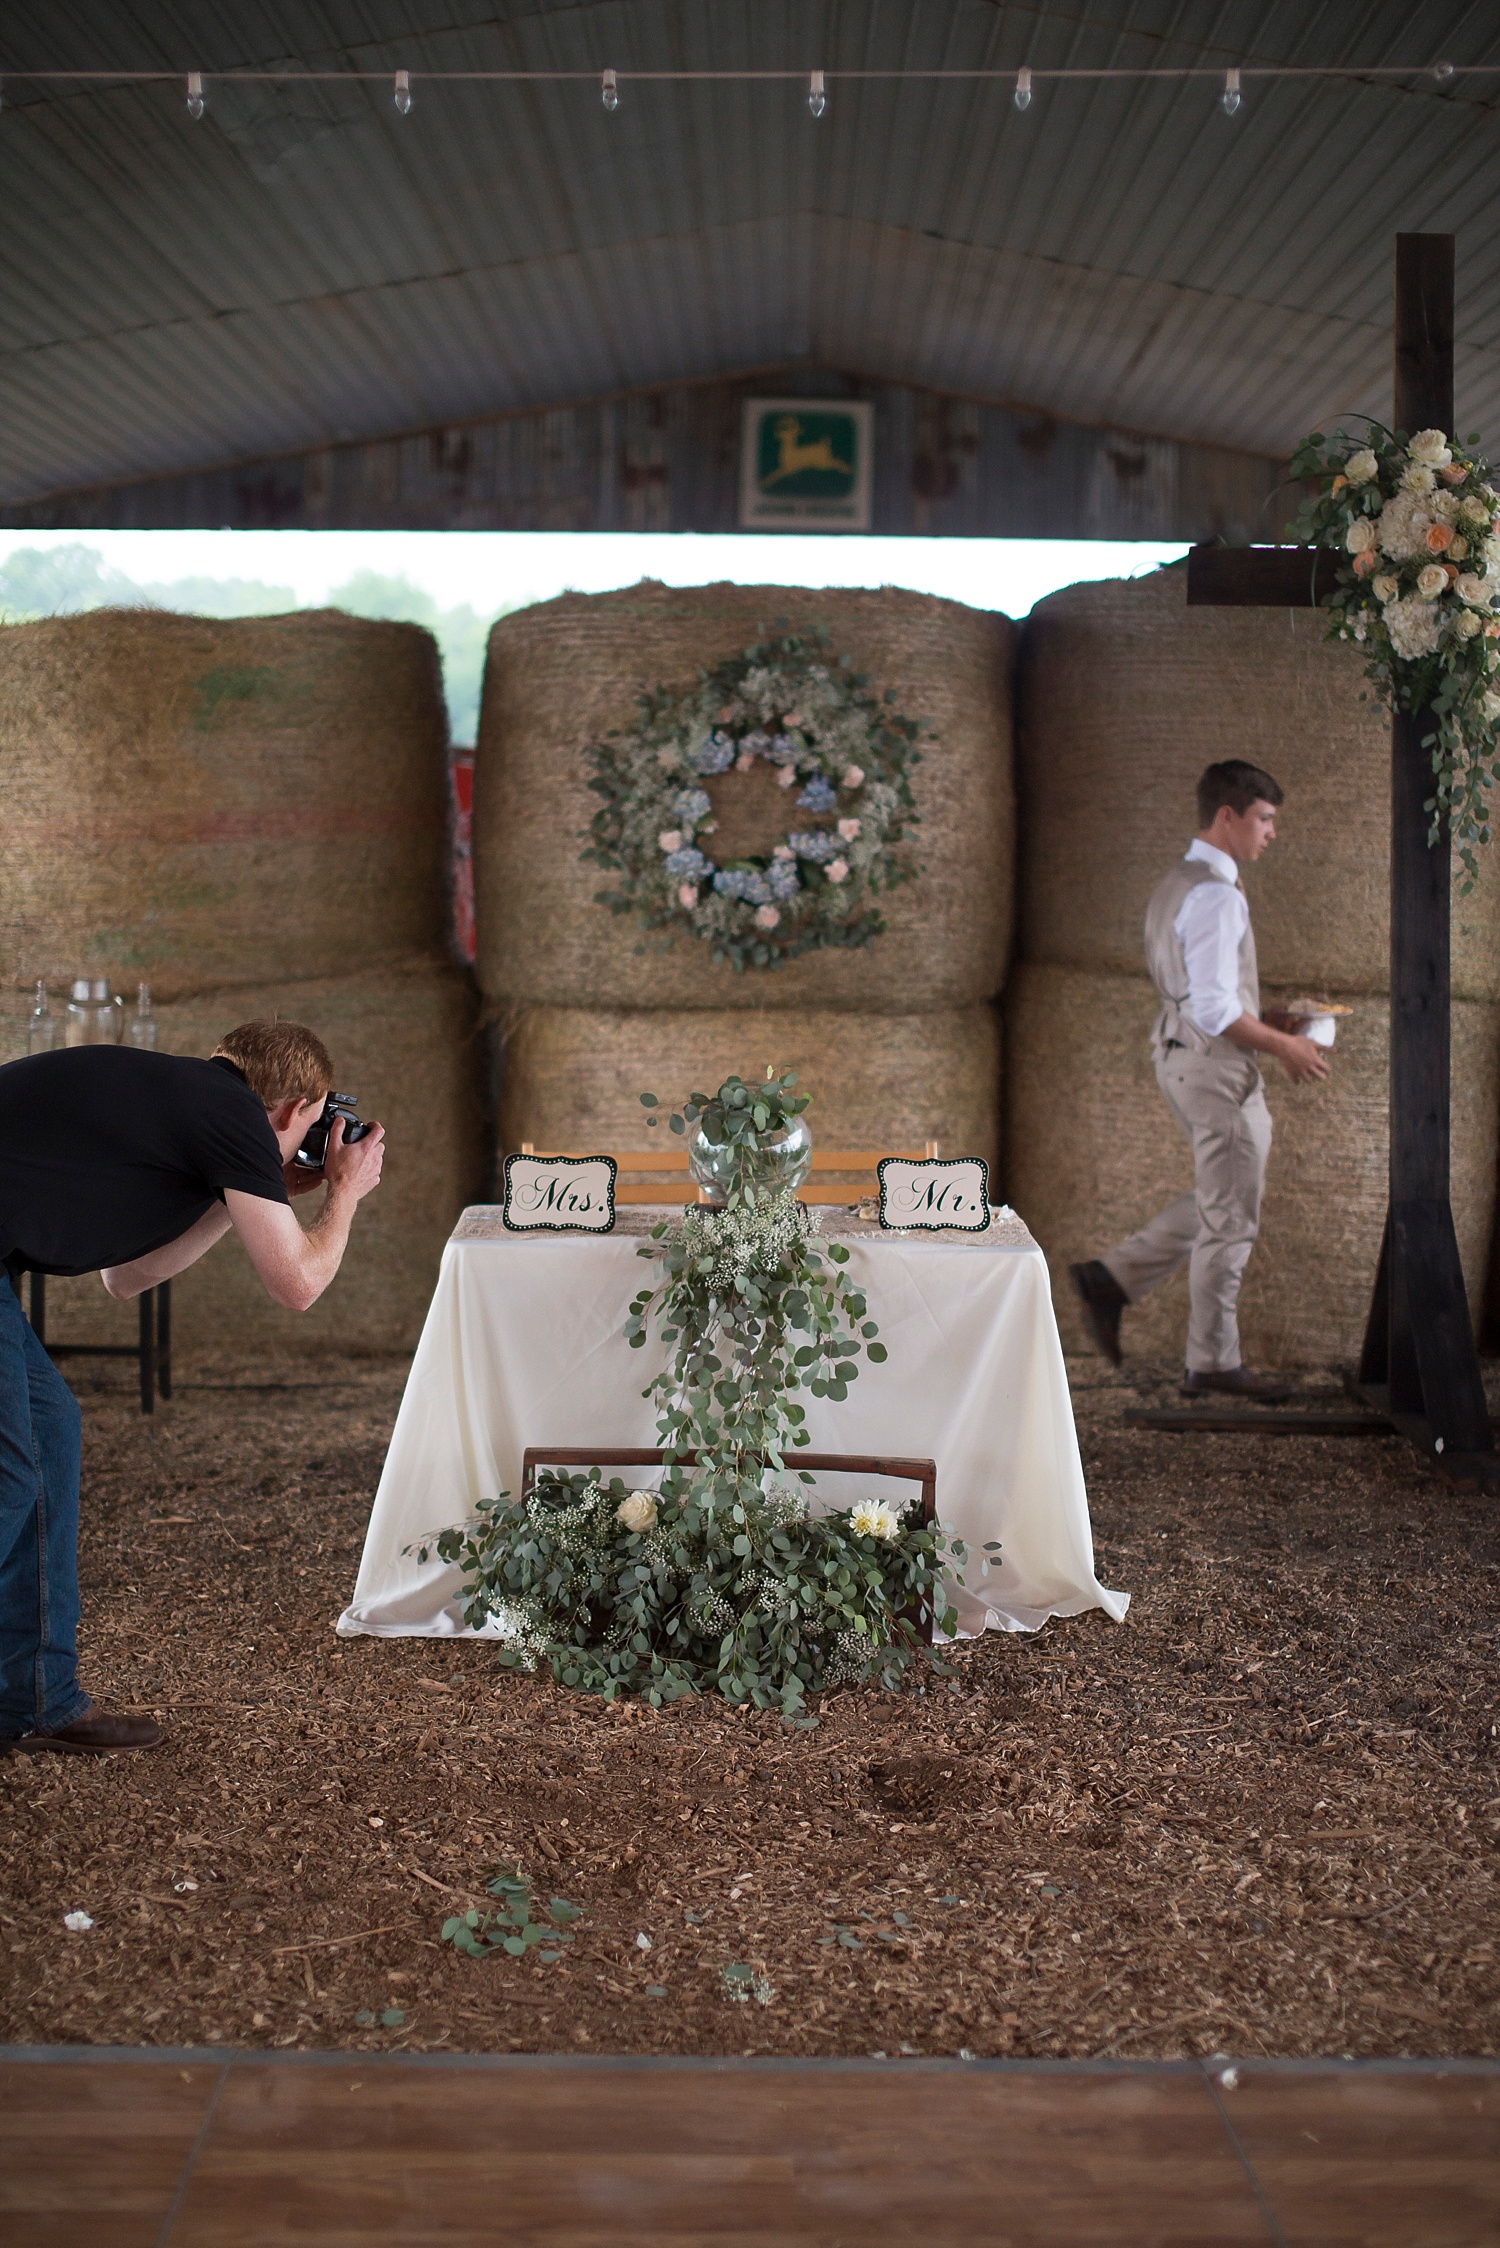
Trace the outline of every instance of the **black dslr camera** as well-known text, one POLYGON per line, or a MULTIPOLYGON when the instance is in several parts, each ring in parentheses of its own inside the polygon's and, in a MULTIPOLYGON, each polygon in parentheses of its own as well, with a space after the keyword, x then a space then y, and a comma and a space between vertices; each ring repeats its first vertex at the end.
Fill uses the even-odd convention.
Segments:
POLYGON ((343 1144, 349 1145, 365 1137, 372 1128, 371 1124, 357 1118, 357 1095, 334 1091, 328 1094, 321 1114, 300 1145, 293 1160, 297 1166, 313 1170, 320 1170, 325 1163, 331 1128, 336 1119, 343 1123, 343 1144))

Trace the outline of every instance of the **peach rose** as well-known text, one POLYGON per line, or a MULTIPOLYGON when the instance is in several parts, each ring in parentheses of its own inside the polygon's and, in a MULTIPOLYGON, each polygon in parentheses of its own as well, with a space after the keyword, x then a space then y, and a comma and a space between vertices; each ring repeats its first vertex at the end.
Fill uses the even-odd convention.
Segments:
POLYGON ((755 924, 758 928, 769 931, 778 926, 781 917, 778 908, 771 904, 763 904, 756 909, 754 917, 755 924))
POLYGON ((1427 530, 1424 540, 1429 551, 1435 554, 1443 554, 1452 543, 1454 534, 1451 526, 1444 522, 1439 521, 1431 524, 1427 530))
POLYGON ((1368 550, 1354 555, 1352 566, 1356 576, 1364 576, 1379 568, 1379 555, 1377 551, 1368 550))
POLYGON ((849 871, 847 862, 842 857, 834 859, 827 863, 825 870, 828 881, 839 885, 847 878, 849 871))
POLYGON ((1464 464, 1453 462, 1444 466, 1441 471, 1442 479, 1450 485, 1458 485, 1465 481, 1468 471, 1464 464))

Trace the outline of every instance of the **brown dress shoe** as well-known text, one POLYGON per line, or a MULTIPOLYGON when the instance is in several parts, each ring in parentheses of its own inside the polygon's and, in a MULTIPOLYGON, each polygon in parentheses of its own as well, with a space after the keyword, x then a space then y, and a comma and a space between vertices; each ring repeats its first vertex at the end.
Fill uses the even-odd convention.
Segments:
POLYGON ((26 1754, 49 1752, 85 1754, 131 1753, 154 1748, 165 1739, 161 1728, 150 1718, 102 1712, 92 1704, 68 1726, 52 1732, 33 1732, 17 1738, 9 1744, 16 1752, 26 1754))
POLYGON ((1292 1385, 1275 1376, 1257 1374, 1242 1365, 1236 1368, 1222 1370, 1186 1371, 1182 1387, 1185 1394, 1221 1393, 1266 1405, 1280 1404, 1290 1399, 1293 1393, 1292 1385))
POLYGON ((1123 1362, 1119 1335, 1121 1315, 1129 1300, 1108 1269, 1098 1260, 1068 1266, 1069 1278, 1079 1298, 1088 1330, 1096 1346, 1109 1363, 1118 1368, 1123 1362))

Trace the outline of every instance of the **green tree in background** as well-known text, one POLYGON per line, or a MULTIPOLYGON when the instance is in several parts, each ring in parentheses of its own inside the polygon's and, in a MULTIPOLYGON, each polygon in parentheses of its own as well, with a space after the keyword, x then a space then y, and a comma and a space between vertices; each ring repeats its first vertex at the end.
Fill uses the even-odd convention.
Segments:
MULTIPOLYGON (((199 576, 143 584, 105 563, 99 551, 79 543, 50 549, 17 549, 0 564, 0 621, 17 622, 108 606, 155 607, 175 612, 224 618, 286 613, 301 607, 293 588, 246 579, 216 579, 199 576)), ((486 641, 490 624, 516 604, 481 615, 468 604, 442 610, 431 594, 402 575, 387 575, 366 569, 358 571, 328 595, 325 604, 362 617, 414 622, 432 631, 440 647, 452 739, 466 745, 475 740, 486 641)))

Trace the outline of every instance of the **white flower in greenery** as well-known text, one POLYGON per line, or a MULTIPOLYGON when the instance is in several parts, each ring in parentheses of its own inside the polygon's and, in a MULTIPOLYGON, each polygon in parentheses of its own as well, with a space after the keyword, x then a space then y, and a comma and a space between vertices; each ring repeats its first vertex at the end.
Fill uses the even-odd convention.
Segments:
POLYGON ((1420 495, 1432 492, 1435 486, 1436 479, 1432 468, 1421 463, 1412 463, 1403 473, 1401 480, 1402 488, 1407 492, 1420 495))
POLYGON ((1409 595, 1388 605, 1383 616, 1396 654, 1405 660, 1414 660, 1433 652, 1438 644, 1441 626, 1441 615, 1433 604, 1409 595))
POLYGON ((1484 715, 1491 722, 1500 721, 1500 693, 1492 689, 1487 689, 1481 699, 1484 715))
POLYGON ((1416 583, 1418 594, 1425 600, 1432 601, 1445 591, 1449 582, 1447 571, 1438 564, 1430 564, 1419 573, 1416 583))
POLYGON ((93 1928, 95 1924, 90 1914, 80 1910, 67 1912, 63 1917, 63 1925, 71 1932, 85 1932, 93 1928))
POLYGON ((1452 455, 1445 432, 1437 429, 1419 431, 1410 441, 1406 450, 1411 460, 1431 468, 1442 467, 1451 461, 1452 455))
POLYGON ((1398 562, 1427 553, 1426 534, 1433 518, 1416 494, 1400 493, 1386 503, 1378 520, 1377 530, 1379 546, 1386 555, 1398 562))
POLYGON ((1476 496, 1471 496, 1460 502, 1460 513, 1465 521, 1477 526, 1486 525, 1490 519, 1490 508, 1484 500, 1476 496))
POLYGON ((667 829, 659 832, 657 839, 658 847, 663 853, 671 854, 681 849, 683 845, 683 835, 680 829, 667 829))
POLYGON ((1449 559, 1455 561, 1461 561, 1469 555, 1469 541, 1461 534, 1455 534, 1451 540, 1446 551, 1449 559))
POLYGON ((1472 638, 1483 631, 1483 619, 1475 610, 1466 608, 1460 611, 1455 620, 1455 629, 1460 636, 1466 639, 1472 638))
POLYGON ((756 910, 754 916, 755 925, 762 930, 770 931, 778 926, 781 917, 778 908, 774 905, 768 903, 760 905, 756 910))
POLYGON ((1361 448, 1349 456, 1343 467, 1343 474, 1350 484, 1362 484, 1373 480, 1378 472, 1378 460, 1371 448, 1361 448))
POLYGON ((889 1542, 895 1540, 900 1534, 900 1517, 892 1507, 885 1503, 866 1500, 851 1509, 850 1525, 854 1535, 874 1537, 889 1542))
POLYGON ((853 790, 864 784, 865 772, 857 763, 850 763, 844 771, 841 784, 844 788, 853 790))
POLYGON ((1437 491, 1430 501, 1430 511, 1437 520, 1451 525, 1458 523, 1460 510, 1459 503, 1451 492, 1437 491))
POLYGON ((637 1491, 628 1495, 616 1508, 616 1518, 629 1531, 639 1534, 654 1528, 658 1518, 657 1495, 646 1491, 637 1491))
POLYGON ((1347 527, 1345 538, 1346 549, 1350 553, 1356 555, 1374 550, 1379 540, 1375 523, 1368 517, 1361 516, 1353 519, 1347 527))
POLYGON ((847 843, 852 843, 857 839, 861 831, 862 823, 860 819, 851 817, 838 821, 837 832, 840 838, 847 843))
POLYGON ((1455 591, 1462 600, 1476 607, 1489 607, 1494 589, 1484 576, 1471 572, 1460 573, 1456 581, 1455 591))
POLYGON ((828 880, 835 884, 840 884, 846 880, 849 872, 848 862, 841 857, 836 857, 827 863, 824 870, 828 880))
POLYGON ((1400 582, 1398 577, 1388 574, 1381 574, 1372 579, 1372 588, 1378 599, 1383 603, 1387 603, 1394 599, 1400 590, 1400 582))

